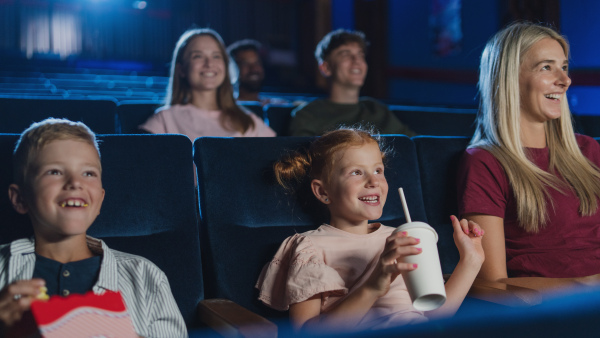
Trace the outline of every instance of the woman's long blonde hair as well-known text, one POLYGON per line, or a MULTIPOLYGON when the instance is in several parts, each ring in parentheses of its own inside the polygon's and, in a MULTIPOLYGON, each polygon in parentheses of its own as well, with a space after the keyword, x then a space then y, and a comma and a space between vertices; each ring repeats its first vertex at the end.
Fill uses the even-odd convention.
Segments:
POLYGON ((220 35, 214 30, 207 28, 197 28, 188 30, 182 34, 177 43, 173 53, 170 71, 170 76, 165 101, 166 107, 177 104, 185 104, 190 103, 191 95, 191 88, 188 82, 179 75, 184 64, 183 56, 190 41, 199 36, 208 36, 212 38, 217 42, 225 64, 225 78, 223 82, 217 89, 217 103, 220 110, 222 111, 220 123, 226 129, 231 129, 239 131, 243 134, 248 130, 255 127, 254 122, 250 116, 236 104, 233 94, 233 87, 230 80, 229 65, 229 58, 223 41, 220 35))
POLYGON ((480 98, 480 105, 477 118, 477 129, 468 148, 482 148, 491 152, 503 166, 515 195, 519 225, 529 232, 538 232, 548 222, 548 215, 546 201, 555 208, 547 187, 561 191, 574 190, 580 201, 579 213, 585 217, 597 212, 598 207, 597 200, 600 195, 600 170, 582 154, 578 146, 573 129, 571 115, 566 98, 561 100, 561 117, 545 122, 546 139, 549 150, 549 165, 548 172, 543 171, 529 160, 521 140, 520 113, 519 68, 525 55, 535 43, 545 38, 554 39, 561 45, 566 56, 569 57, 569 45, 565 38, 551 28, 531 23, 514 23, 496 34, 487 44, 482 54, 478 86, 480 98), (558 174, 565 180, 559 179, 558 174))

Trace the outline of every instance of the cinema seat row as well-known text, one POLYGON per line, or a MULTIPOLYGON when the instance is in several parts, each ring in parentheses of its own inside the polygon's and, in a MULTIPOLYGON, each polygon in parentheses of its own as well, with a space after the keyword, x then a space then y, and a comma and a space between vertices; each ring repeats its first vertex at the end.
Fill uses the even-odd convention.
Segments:
MULTIPOLYGON (((209 326, 224 334, 235 331, 250 336, 256 329, 268 336, 284 332, 286 314, 270 310, 258 301, 254 284, 263 266, 272 256, 285 237, 314 228, 327 220, 308 204, 302 203, 275 184, 270 170, 272 163, 286 151, 305 147, 313 138, 301 137, 273 138, 198 138, 193 144, 183 135, 100 135, 103 170, 103 180, 106 196, 100 215, 91 228, 89 234, 103 239, 113 248, 143 256, 157 264, 167 275, 176 300, 191 331, 209 326), (193 163, 197 171, 198 182, 196 195, 193 163)), ((439 234, 438 245, 443 272, 451 274, 458 260, 458 254, 453 243, 449 214, 456 214, 454 178, 456 163, 469 140, 465 137, 415 137, 411 139, 402 135, 390 135, 382 137, 394 150, 388 161, 386 172, 390 191, 381 221, 393 227, 406 222, 396 188, 403 186, 413 220, 424 221, 435 227, 439 234)), ((504 285, 479 282, 471 290, 471 296, 464 306, 488 309, 540 306, 541 294, 521 288, 502 290, 504 285)), ((12 210, 6 193, 0 195, 0 244, 31 235, 28 219, 12 210)), ((6 192, 12 176, 11 152, 18 138, 18 134, 0 134, 0 191, 6 192)))
MULTIPOLYGON (((161 106, 161 102, 154 100, 136 100, 131 98, 125 101, 118 101, 97 96, 99 99, 70 99, 42 97, 23 98, 5 97, 0 96, 0 133, 19 133, 32 123, 51 116, 68 118, 72 120, 83 121, 97 133, 108 134, 136 134, 140 133, 137 127, 153 114, 156 109, 161 106)), ((419 135, 452 136, 472 136, 475 130, 476 109, 394 105, 390 105, 390 110, 403 122, 408 125, 419 135)), ((289 126, 292 120, 291 112, 296 107, 291 104, 275 104, 263 106, 255 102, 242 102, 243 106, 265 120, 267 124, 281 136, 289 136, 289 126)), ((573 115, 576 132, 595 137, 600 137, 600 116, 580 115, 573 115)))
POLYGON ((159 100, 164 98, 168 77, 160 76, 139 76, 135 73, 126 75, 122 74, 75 73, 53 73, 6 71, 0 71, 0 95, 13 95, 18 96, 27 95, 44 96, 60 98, 79 98, 84 99, 104 95, 109 96, 116 100, 147 99, 159 100))

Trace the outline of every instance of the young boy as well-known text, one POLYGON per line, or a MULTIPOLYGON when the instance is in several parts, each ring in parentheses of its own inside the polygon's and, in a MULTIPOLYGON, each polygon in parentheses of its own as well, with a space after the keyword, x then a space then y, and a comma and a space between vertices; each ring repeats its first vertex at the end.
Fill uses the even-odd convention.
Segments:
POLYGON ((339 29, 329 33, 318 43, 315 54, 321 74, 327 79, 329 90, 329 97, 325 99, 318 99, 297 108, 292 112, 293 118, 290 129, 291 136, 316 136, 335 129, 342 125, 347 126, 367 122, 383 134, 405 134, 409 136, 416 135, 409 128, 401 123, 390 111, 387 106, 376 100, 366 97, 360 98, 359 94, 367 74, 368 68, 365 58, 367 43, 362 32, 339 29))
POLYGON ((91 291, 100 295, 108 290, 121 292, 137 334, 146 337, 187 337, 186 326, 172 294, 166 277, 162 271, 151 262, 141 257, 109 249, 103 241, 86 236, 86 232, 99 213, 105 195, 101 178, 102 170, 98 146, 93 132, 82 123, 56 119, 49 119, 33 124, 22 133, 13 154, 15 182, 9 186, 9 197, 15 210, 22 214, 28 214, 34 230, 34 238, 16 240, 9 244, 0 246, 0 326, 11 327, 28 310, 32 301, 40 292, 40 288, 45 286, 49 295, 66 295, 91 291))

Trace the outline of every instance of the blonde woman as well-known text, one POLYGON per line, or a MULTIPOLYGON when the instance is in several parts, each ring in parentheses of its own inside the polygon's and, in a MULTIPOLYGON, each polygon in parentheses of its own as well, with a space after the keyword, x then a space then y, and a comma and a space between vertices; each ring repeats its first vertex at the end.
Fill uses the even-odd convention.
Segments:
POLYGON ((529 23, 515 23, 497 33, 487 44, 482 54, 479 83, 480 103, 476 132, 461 161, 458 178, 459 212, 464 217, 481 225, 486 234, 483 241, 486 259, 478 277, 537 289, 595 282, 600 271, 600 213, 597 206, 600 193, 600 147, 594 139, 574 133, 566 93, 571 83, 568 73, 569 46, 565 38, 551 28, 529 23))
POLYGON ((166 105, 158 109, 144 124, 140 125, 140 129, 153 133, 177 133, 186 135, 193 141, 196 137, 207 136, 259 137, 266 136, 275 136, 275 132, 265 125, 261 119, 252 113, 244 110, 236 104, 233 95, 233 88, 230 81, 229 62, 223 41, 219 34, 210 28, 188 30, 182 34, 174 50, 171 65, 170 80, 167 90, 166 105))

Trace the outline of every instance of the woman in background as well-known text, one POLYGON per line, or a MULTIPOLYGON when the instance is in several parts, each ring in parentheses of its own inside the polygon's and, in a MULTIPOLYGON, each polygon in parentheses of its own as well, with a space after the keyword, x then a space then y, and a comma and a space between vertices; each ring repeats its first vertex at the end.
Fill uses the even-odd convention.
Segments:
POLYGON ((167 90, 166 104, 157 110, 144 124, 140 125, 140 129, 153 133, 177 133, 187 135, 192 141, 200 136, 251 137, 275 136, 275 132, 265 125, 261 119, 252 113, 238 106, 233 97, 233 88, 230 81, 228 56, 222 39, 217 32, 210 28, 187 30, 180 38, 175 47, 171 64, 170 78, 167 90))

